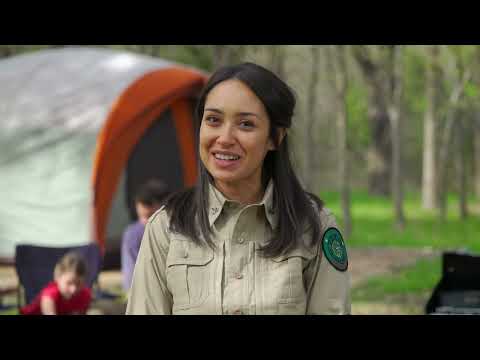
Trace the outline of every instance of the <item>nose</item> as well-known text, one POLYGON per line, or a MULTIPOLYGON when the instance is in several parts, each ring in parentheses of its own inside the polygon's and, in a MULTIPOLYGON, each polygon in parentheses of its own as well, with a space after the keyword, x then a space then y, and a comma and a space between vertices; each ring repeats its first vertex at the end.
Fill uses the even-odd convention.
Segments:
POLYGON ((235 140, 232 127, 228 125, 224 125, 220 130, 219 135, 217 139, 217 143, 225 147, 226 147, 230 146, 234 144, 235 140))

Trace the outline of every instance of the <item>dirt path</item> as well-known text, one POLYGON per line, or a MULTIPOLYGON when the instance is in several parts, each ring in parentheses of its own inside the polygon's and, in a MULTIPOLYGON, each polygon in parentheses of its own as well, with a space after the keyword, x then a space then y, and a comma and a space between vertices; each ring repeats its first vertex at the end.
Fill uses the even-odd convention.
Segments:
POLYGON ((395 248, 391 247, 379 248, 349 248, 349 262, 351 277, 351 284, 353 288, 360 283, 372 276, 383 274, 388 274, 403 267, 413 264, 420 259, 434 256, 440 254, 430 248, 416 249, 395 248))

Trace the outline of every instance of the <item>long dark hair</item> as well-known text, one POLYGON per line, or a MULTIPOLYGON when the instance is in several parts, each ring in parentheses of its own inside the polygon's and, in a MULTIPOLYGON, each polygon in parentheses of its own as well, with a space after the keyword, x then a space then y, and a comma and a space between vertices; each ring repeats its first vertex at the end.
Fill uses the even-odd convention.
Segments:
MULTIPOLYGON (((320 229, 320 219, 318 213, 323 207, 323 202, 316 196, 304 191, 292 167, 289 154, 288 142, 288 133, 280 143, 279 134, 279 128, 290 129, 296 101, 292 90, 272 72, 251 62, 238 65, 219 68, 210 78, 199 98, 195 112, 197 136, 203 116, 206 98, 211 90, 221 82, 231 79, 239 80, 251 89, 265 106, 270 122, 270 137, 276 145, 276 149, 267 153, 263 164, 262 181, 264 188, 270 179, 274 181, 273 209, 278 216, 278 224, 271 239, 261 250, 266 257, 274 257, 287 252, 299 245, 299 241, 308 226, 312 233, 311 244, 315 244, 319 241, 320 229)), ((194 187, 173 195, 167 199, 166 208, 170 216, 170 229, 174 232, 178 232, 190 238, 197 244, 202 244, 201 236, 210 247, 215 246, 211 238, 212 231, 209 225, 208 213, 209 207, 209 185, 212 180, 210 175, 198 156, 199 175, 197 183, 194 187)))

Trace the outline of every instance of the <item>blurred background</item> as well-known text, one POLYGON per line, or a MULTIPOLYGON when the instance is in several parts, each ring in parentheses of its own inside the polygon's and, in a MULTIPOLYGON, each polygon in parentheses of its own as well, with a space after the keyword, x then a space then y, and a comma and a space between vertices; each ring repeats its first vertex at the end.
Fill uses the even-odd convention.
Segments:
MULTIPOLYGON (((319 196, 334 213, 347 243, 352 277, 352 310, 354 314, 422 314, 433 290, 442 277, 442 253, 446 251, 478 252, 480 228, 480 45, 452 45, 404 46, 398 45, 170 45, 0 45, 0 200, 3 208, 0 212, 0 286, 5 293, 18 286, 13 262, 15 246, 22 243, 72 246, 91 241, 98 242, 105 251, 100 279, 101 286, 120 293, 119 260, 119 239, 125 226, 134 219, 132 188, 151 176, 162 178, 173 190, 192 184, 196 175, 191 154, 195 146, 185 109, 192 109, 198 92, 208 75, 219 66, 246 61, 254 62, 273 70, 293 88, 297 97, 297 106, 291 134, 294 163, 305 187, 319 196)), ((15 301, 6 295, 4 302, 15 301)))

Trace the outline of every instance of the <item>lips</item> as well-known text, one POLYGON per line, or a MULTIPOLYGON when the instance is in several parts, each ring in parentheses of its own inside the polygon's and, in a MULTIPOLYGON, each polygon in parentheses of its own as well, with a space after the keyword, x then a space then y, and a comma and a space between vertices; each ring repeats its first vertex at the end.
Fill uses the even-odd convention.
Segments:
POLYGON ((218 154, 214 154, 214 156, 216 159, 223 160, 229 160, 231 161, 238 160, 241 158, 237 155, 230 155, 220 154, 216 153, 218 154))
POLYGON ((217 151, 213 151, 212 153, 215 158, 221 160, 233 161, 238 160, 242 157, 241 156, 237 154, 231 152, 217 151))
POLYGON ((216 166, 223 169, 230 169, 236 166, 241 158, 241 156, 237 154, 229 152, 219 151, 213 151, 212 153, 216 166))

